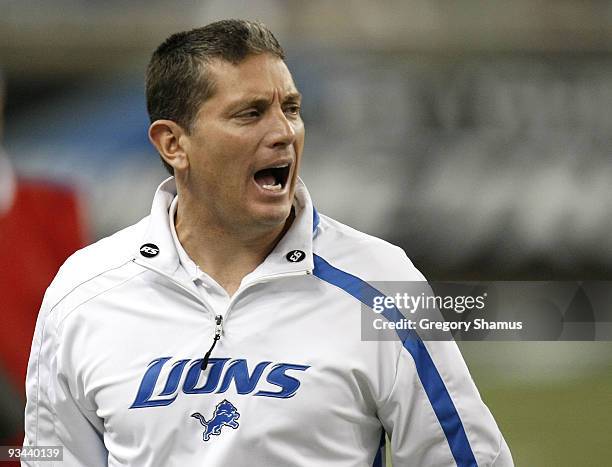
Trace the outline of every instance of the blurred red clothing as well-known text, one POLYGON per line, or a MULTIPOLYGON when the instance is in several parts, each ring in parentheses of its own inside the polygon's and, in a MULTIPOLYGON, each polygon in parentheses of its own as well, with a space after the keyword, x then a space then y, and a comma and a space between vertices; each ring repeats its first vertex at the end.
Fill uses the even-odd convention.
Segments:
POLYGON ((0 364, 9 379, 19 391, 23 392, 27 363, 37 316, 45 290, 66 258, 85 244, 84 231, 76 193, 68 188, 48 182, 17 179, 13 202, 8 211, 0 215, 0 308, 2 319, 0 330, 0 364))

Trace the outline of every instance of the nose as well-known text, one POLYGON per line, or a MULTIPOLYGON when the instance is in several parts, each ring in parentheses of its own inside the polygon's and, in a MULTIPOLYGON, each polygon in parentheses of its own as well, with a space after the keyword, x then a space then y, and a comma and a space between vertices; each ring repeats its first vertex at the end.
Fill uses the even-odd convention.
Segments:
POLYGON ((282 148, 290 145, 294 143, 296 138, 296 131, 293 122, 291 122, 279 107, 269 114, 270 118, 270 125, 268 135, 268 145, 273 148, 282 148))

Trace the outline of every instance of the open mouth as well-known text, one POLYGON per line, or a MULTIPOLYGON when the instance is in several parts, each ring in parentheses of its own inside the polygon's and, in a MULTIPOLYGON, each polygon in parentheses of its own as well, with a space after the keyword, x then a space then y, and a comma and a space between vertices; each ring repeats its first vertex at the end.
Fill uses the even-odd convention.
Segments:
POLYGON ((263 189, 275 192, 282 191, 285 187, 288 180, 290 169, 290 164, 288 163, 274 167, 270 167, 257 171, 254 175, 255 182, 263 189))

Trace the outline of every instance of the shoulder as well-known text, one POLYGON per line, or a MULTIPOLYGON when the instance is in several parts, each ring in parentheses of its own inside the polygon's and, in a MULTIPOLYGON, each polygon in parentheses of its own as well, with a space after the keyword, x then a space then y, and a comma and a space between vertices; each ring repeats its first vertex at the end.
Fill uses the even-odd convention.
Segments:
POLYGON ((365 281, 420 281, 425 279, 406 254, 403 249, 379 238, 366 234, 339 222, 327 216, 319 214, 320 219, 313 243, 313 252, 333 267, 356 276, 365 281))
POLYGON ((69 257, 60 268, 45 294, 43 307, 49 311, 66 302, 70 303, 81 302, 96 294, 100 293, 127 278, 140 272, 141 268, 135 266, 132 261, 139 241, 143 236, 148 220, 148 216, 139 222, 116 233, 79 250, 69 257))

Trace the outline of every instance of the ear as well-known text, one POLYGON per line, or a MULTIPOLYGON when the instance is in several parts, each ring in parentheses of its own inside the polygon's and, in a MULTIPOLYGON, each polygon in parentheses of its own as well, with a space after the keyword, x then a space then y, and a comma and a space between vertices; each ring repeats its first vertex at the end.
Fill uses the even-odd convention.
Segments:
POLYGON ((186 134, 182 127, 176 123, 170 120, 156 120, 149 127, 148 135, 151 142, 155 147, 161 156, 175 171, 175 172, 189 168, 189 162, 185 145, 187 144, 186 134))

